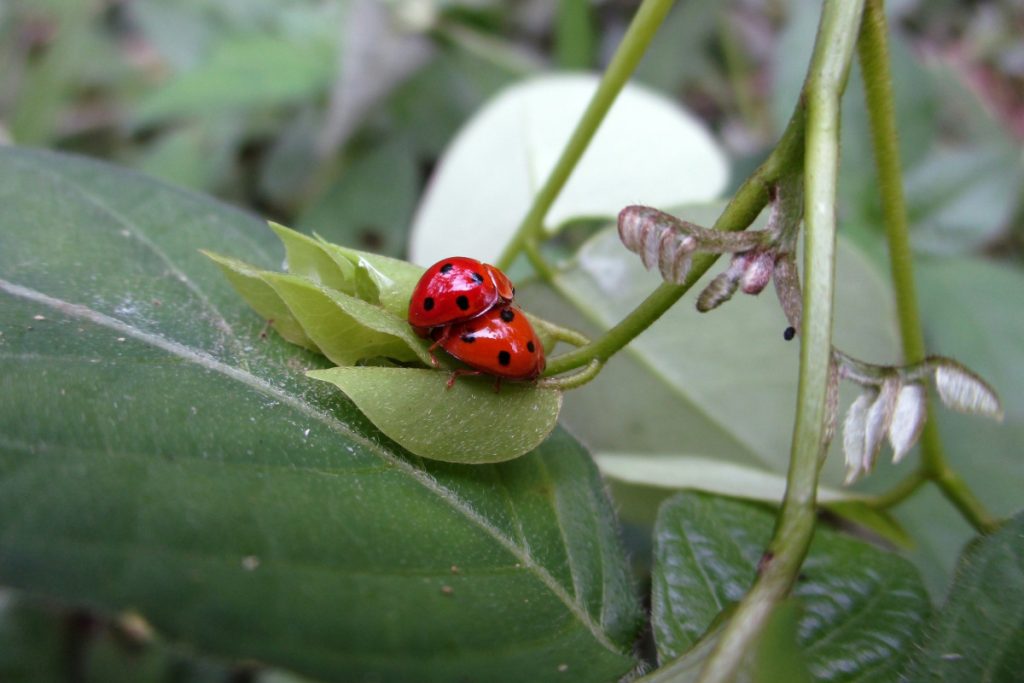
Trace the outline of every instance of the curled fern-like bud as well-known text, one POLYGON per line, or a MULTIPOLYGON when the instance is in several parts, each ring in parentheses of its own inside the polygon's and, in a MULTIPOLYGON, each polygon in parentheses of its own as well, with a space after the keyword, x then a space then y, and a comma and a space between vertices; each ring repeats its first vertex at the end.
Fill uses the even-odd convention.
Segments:
POLYGON ((683 282, 690 269, 692 253, 697 249, 698 241, 694 236, 701 228, 649 207, 635 205, 624 208, 619 214, 618 227, 620 238, 627 248, 640 255, 644 266, 649 269, 656 263, 663 278, 667 281, 679 284, 683 282))

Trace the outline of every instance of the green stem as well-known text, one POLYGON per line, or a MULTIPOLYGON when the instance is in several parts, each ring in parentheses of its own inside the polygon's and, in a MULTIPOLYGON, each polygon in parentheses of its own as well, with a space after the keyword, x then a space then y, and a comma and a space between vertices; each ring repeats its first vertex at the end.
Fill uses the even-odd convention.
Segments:
POLYGON ((805 280, 797 406, 786 492, 775 530, 759 576, 730 619, 698 679, 703 683, 732 681, 774 609, 786 595, 796 579, 813 535, 819 459, 825 445, 827 391, 832 344, 832 313, 835 260, 836 194, 839 159, 839 104, 851 62, 864 0, 834 0, 825 3, 805 88, 807 114, 804 177, 806 235, 804 257, 805 280))
POLYGON ((917 468, 890 489, 879 495, 870 497, 866 499, 867 504, 876 509, 883 510, 893 507, 908 498, 920 488, 921 484, 925 483, 927 479, 922 468, 917 468))
MULTIPOLYGON (((592 343, 550 360, 545 375, 550 376, 589 364, 594 359, 605 361, 617 352, 648 327, 684 295, 720 256, 711 254, 700 254, 694 257, 691 269, 684 283, 680 284, 663 283, 620 322, 592 343)), ((771 187, 795 166, 799 165, 804 143, 805 115, 802 107, 797 107, 776 147, 765 161, 742 185, 716 221, 713 229, 725 231, 743 230, 753 222, 769 200, 771 187)))
MULTIPOLYGON (((880 195, 905 364, 915 364, 924 360, 926 354, 924 338, 919 317, 901 174, 901 165, 895 120, 887 40, 888 33, 883 0, 867 0, 858 45, 858 52, 864 79, 866 100, 879 184, 880 195)), ((938 485, 943 494, 953 503, 978 531, 983 532, 993 529, 996 523, 962 480, 949 467, 933 416, 933 401, 928 401, 926 422, 922 436, 922 466, 924 475, 938 485)))
POLYGON ((551 206, 561 191, 619 93, 635 69, 667 13, 675 0, 644 0, 637 12, 619 47, 606 70, 599 86, 550 175, 534 199, 533 204, 513 237, 496 263, 499 268, 508 269, 514 259, 524 248, 528 241, 539 239, 543 231, 543 220, 551 206))

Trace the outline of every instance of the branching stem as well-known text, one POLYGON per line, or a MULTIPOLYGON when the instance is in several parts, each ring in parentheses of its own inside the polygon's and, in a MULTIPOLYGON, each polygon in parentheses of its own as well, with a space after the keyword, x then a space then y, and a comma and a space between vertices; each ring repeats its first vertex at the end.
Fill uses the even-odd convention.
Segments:
MULTIPOLYGON (((913 364, 924 360, 926 353, 924 339, 919 317, 901 176, 901 166, 894 111, 887 39, 888 33, 883 0, 867 0, 858 45, 858 53, 864 77, 865 91, 881 201, 905 364, 913 364)), ((929 399, 922 440, 922 476, 916 482, 917 486, 929 480, 935 483, 943 494, 980 533, 991 531, 997 524, 955 471, 948 464, 934 418, 934 402, 929 399)))
POLYGON ((806 240, 804 258, 805 286, 803 296, 800 367, 796 413, 786 491, 774 534, 757 579, 728 622, 701 675, 701 683, 726 683, 733 680, 772 612, 793 586, 813 535, 819 459, 825 445, 827 389, 830 370, 836 217, 836 199, 839 153, 839 104, 852 58, 864 1, 846 0, 825 2, 804 93, 807 116, 804 163, 806 240))

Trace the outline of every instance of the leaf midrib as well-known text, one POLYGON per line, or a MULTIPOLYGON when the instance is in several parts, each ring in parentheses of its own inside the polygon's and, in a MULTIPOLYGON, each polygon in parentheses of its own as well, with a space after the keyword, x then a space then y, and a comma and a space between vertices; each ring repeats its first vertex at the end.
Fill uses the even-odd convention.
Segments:
POLYGON ((582 624, 590 631, 596 642, 611 652, 621 656, 622 651, 612 643, 590 616, 585 606, 574 601, 563 586, 523 548, 517 545, 452 491, 444 487, 426 472, 389 453, 378 444, 352 431, 342 422, 295 396, 252 374, 226 364, 203 352, 138 328, 82 305, 71 303, 0 278, 0 290, 11 296, 28 300, 48 307, 71 317, 86 320, 99 326, 108 328, 235 380, 258 392, 268 395, 320 422, 332 430, 359 444, 378 457, 404 472, 471 523, 477 526, 519 560, 569 611, 582 624))

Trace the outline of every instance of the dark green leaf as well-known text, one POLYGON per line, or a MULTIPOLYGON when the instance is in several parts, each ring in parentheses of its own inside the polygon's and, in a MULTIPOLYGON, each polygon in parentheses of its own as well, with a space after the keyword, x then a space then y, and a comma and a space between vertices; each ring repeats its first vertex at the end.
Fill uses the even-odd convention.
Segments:
POLYGON ((250 310, 198 247, 236 255, 264 270, 282 263, 277 240, 261 221, 224 206, 88 160, 0 147, 0 467, 0 583, 110 614, 134 608, 167 639, 221 657, 257 660, 327 680, 450 681, 461 677, 492 681, 614 681, 635 666, 630 651, 639 615, 611 510, 595 468, 577 441, 558 429, 536 451, 510 463, 471 467, 420 461, 385 439, 350 403, 302 374, 323 361, 274 335, 260 339, 264 321, 250 310))
MULTIPOLYGON (((818 529, 792 596, 802 609, 797 638, 814 678, 819 681, 893 680, 930 609, 927 596, 917 572, 908 561, 827 529, 818 529)), ((659 656, 663 662, 678 657, 694 645, 722 610, 741 599, 753 581, 758 563, 771 535, 773 514, 749 504, 697 494, 679 494, 662 505, 656 528, 652 619, 659 656)))
POLYGON ((493 379, 463 378, 446 390, 449 372, 406 368, 361 367, 319 370, 308 373, 310 377, 335 384, 348 396, 378 428, 412 453, 433 459, 468 464, 499 462, 521 456, 538 446, 555 427, 562 397, 560 391, 527 383, 504 383, 496 392, 493 379))
POLYGON ((935 614, 922 646, 909 669, 906 680, 921 683, 969 681, 979 683, 1012 683, 1019 680, 1024 667, 1024 513, 1020 513, 992 535, 975 540, 961 556, 954 581, 945 606, 935 614))

